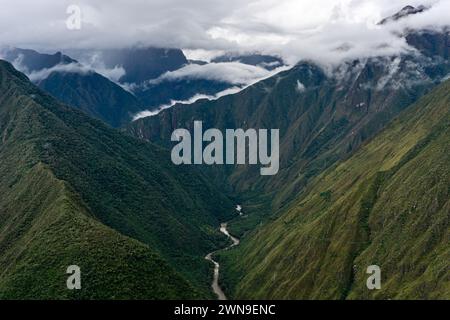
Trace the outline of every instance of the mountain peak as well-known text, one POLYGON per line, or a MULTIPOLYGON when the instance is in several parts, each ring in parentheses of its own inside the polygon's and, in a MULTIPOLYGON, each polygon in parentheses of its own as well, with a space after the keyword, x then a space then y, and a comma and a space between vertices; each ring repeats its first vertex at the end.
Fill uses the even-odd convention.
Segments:
POLYGON ((393 15, 384 19, 377 24, 382 25, 395 21, 397 21, 408 16, 421 13, 429 9, 430 8, 423 5, 419 5, 418 7, 410 6, 412 5, 408 5, 404 7, 400 10, 400 11, 393 15))

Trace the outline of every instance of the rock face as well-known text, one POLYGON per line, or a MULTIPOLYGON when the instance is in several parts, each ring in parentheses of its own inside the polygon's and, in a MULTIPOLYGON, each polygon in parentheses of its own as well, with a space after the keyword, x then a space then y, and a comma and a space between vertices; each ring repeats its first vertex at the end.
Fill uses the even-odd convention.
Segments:
POLYGON ((427 10, 428 8, 422 5, 418 6, 417 8, 409 5, 407 6, 406 6, 401 10, 395 14, 391 16, 386 18, 379 22, 380 25, 386 24, 390 22, 397 21, 408 16, 416 14, 421 13, 427 10))

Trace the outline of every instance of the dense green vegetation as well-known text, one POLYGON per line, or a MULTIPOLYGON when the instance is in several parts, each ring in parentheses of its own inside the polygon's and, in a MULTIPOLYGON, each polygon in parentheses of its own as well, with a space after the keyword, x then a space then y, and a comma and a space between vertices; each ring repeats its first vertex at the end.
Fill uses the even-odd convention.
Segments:
POLYGON ((260 177, 257 166, 219 166, 202 168, 215 182, 244 205, 245 216, 229 223, 230 232, 243 239, 242 246, 221 255, 224 287, 227 295, 239 298, 417 298, 448 297, 448 277, 445 272, 448 259, 448 173, 448 160, 443 153, 436 153, 419 147, 439 144, 448 153, 445 122, 437 123, 448 116, 448 83, 428 97, 431 107, 425 100, 406 113, 402 113, 447 78, 450 71, 448 48, 448 30, 405 33, 405 40, 418 51, 394 57, 374 58, 347 62, 332 70, 325 70, 310 62, 301 62, 291 69, 251 86, 239 93, 211 101, 204 100, 188 106, 178 105, 153 117, 141 119, 129 125, 127 129, 132 135, 166 146, 170 145, 170 135, 175 128, 192 128, 194 120, 203 120, 203 128, 280 128, 280 172, 274 177, 260 177), (386 281, 382 291, 368 293, 365 289, 365 267, 380 260, 386 281), (387 141, 385 136, 393 127, 406 132, 387 141), (400 118, 386 131, 382 131, 400 114, 400 118), (435 117, 438 108, 444 113, 435 117), (419 131, 412 125, 427 128, 419 131), (430 179, 441 186, 436 189, 430 179), (434 135, 439 136, 440 142, 434 141, 434 135), (354 160, 363 155, 363 160, 354 160))
MULTIPOLYGON (((42 92, 8 64, 0 62, 0 298, 214 298, 210 291, 211 265, 204 260, 205 254, 225 245, 226 240, 217 230, 219 222, 234 219, 229 230, 243 239, 240 246, 220 253, 222 283, 227 295, 236 298, 376 299, 449 298, 450 280, 448 275, 450 198, 449 151, 450 82, 446 82, 430 93, 449 73, 447 34, 424 33, 410 36, 408 40, 421 53, 348 62, 333 70, 325 70, 309 62, 302 62, 292 69, 260 82, 236 94, 213 101, 204 100, 187 107, 180 104, 153 117, 139 120, 125 128, 128 133, 150 142, 139 140, 110 128, 42 92), (179 167, 172 165, 167 148, 174 128, 192 128, 194 120, 202 120, 205 128, 280 128, 281 173, 271 177, 260 177, 258 166, 179 167), (65 289, 65 268, 71 264, 80 265, 83 271, 83 288, 80 292, 65 289), (382 268, 382 290, 368 291, 366 287, 366 267, 375 264, 382 268), (236 218, 230 198, 244 205, 244 216, 236 218)), ((120 106, 133 107, 134 99, 95 75, 53 74, 46 84, 66 101, 80 101, 77 107, 116 126, 131 115, 120 106)))
POLYGON ((333 166, 320 175, 280 214, 276 220, 258 228, 235 249, 221 254, 221 262, 224 267, 224 282, 234 298, 321 299, 360 299, 364 298, 391 299, 441 299, 450 297, 450 280, 447 263, 450 259, 450 220, 450 82, 447 81, 402 114, 380 134, 348 159, 333 166), (371 291, 366 288, 366 267, 376 264, 382 269, 382 289, 371 291))
MULTIPOLYGON (((237 194, 247 206, 263 208, 259 212, 275 212, 289 204, 298 193, 303 191, 311 180, 338 161, 344 159, 356 151, 366 141, 374 136, 398 114, 434 86, 434 78, 440 79, 440 73, 421 74, 424 80, 408 83, 404 78, 411 77, 422 60, 414 57, 404 57, 398 62, 393 58, 377 59, 345 65, 341 67, 344 77, 337 71, 332 75, 327 74, 320 68, 310 63, 300 63, 292 69, 260 82, 237 94, 223 97, 215 101, 201 101, 188 107, 183 105, 178 105, 154 117, 144 118, 130 124, 128 131, 138 137, 169 146, 171 132, 177 128, 192 128, 194 120, 202 120, 204 129, 211 127, 223 130, 230 128, 280 128, 280 172, 272 177, 260 177, 257 166, 220 166, 205 168, 205 172, 232 194, 237 194), (399 63, 399 71, 387 81, 385 77, 393 63, 399 63), (299 81, 306 89, 300 92, 297 88, 299 81), (380 83, 384 84, 383 89, 378 89, 380 83)), ((252 228, 264 218, 247 219, 248 225, 240 230, 252 228)), ((450 64, 444 65, 450 71, 450 64)))
POLYGON ((38 89, 8 63, 0 61, 0 171, 1 175, 0 224, 0 297, 12 298, 190 298, 211 297, 209 286, 210 266, 203 258, 206 253, 213 250, 225 240, 217 231, 219 222, 230 218, 233 213, 232 203, 199 174, 188 170, 193 169, 173 166, 169 153, 157 146, 138 141, 104 125, 100 121, 91 119, 82 113, 59 103, 38 89), (83 289, 78 293, 65 290, 65 268, 71 264, 78 264, 83 270, 83 289))

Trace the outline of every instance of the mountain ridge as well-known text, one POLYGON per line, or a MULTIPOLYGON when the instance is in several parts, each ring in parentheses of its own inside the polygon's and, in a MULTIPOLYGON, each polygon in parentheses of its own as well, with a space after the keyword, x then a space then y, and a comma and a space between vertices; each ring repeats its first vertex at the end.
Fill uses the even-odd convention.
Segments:
POLYGON ((450 292, 450 279, 448 275, 446 262, 450 256, 448 245, 450 204, 449 199, 450 174, 448 170, 450 126, 450 80, 441 85, 402 113, 384 130, 349 158, 334 165, 313 180, 307 190, 270 222, 258 228, 242 241, 240 246, 232 251, 221 254, 220 261, 225 267, 224 281, 234 298, 243 299, 395 299, 445 299, 450 292), (382 290, 366 290, 366 268, 371 265, 379 265, 382 271, 382 290))
POLYGON ((8 63, 0 61, 0 124, 1 140, 0 149, 3 196, 0 205, 0 228, 7 237, 0 240, 0 247, 11 248, 11 252, 0 255, 0 262, 12 273, 0 275, 0 295, 10 298, 23 296, 30 297, 77 298, 77 293, 71 294, 65 287, 65 271, 60 264, 68 259, 77 262, 87 275, 86 287, 91 289, 78 293, 79 297, 92 298, 196 298, 212 296, 209 289, 210 265, 202 258, 225 240, 216 229, 220 222, 230 218, 233 213, 233 204, 198 173, 171 165, 169 152, 120 133, 70 107, 61 104, 30 83, 26 76, 18 72, 8 63), (13 260, 6 259, 21 245, 22 241, 39 248, 13 260), (38 218, 47 213, 52 216, 62 214, 68 222, 55 217, 56 225, 47 219, 42 224, 38 218), (30 235, 30 230, 39 230, 46 246, 30 235), (38 291, 40 281, 49 281, 48 290, 38 291), (106 239, 128 246, 129 250, 121 250, 106 239), (43 255, 33 265, 31 257, 38 253, 43 255), (91 235, 87 234, 86 223, 94 226, 91 235), (35 272, 56 275, 43 279, 35 272), (61 190, 62 194, 53 196, 51 191, 61 190), (144 270, 145 266, 153 266, 153 272, 144 270), (106 238, 94 240, 97 233, 106 238), (86 257, 80 260, 81 252, 86 252, 86 257), (23 294, 29 285, 30 295, 23 294), (72 245, 64 246, 69 240, 73 241, 72 245), (86 239, 93 239, 92 244, 86 243, 86 239), (145 278, 141 284, 139 273, 145 278), (33 279, 38 279, 33 286, 33 279))

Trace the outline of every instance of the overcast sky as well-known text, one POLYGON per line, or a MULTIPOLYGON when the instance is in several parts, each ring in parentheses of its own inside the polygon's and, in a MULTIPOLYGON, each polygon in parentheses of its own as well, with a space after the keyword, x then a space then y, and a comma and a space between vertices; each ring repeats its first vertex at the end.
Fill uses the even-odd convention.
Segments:
POLYGON ((169 0, 110 0, 106 1, 86 0, 0 0, 0 45, 27 47, 48 51, 72 48, 124 47, 137 44, 188 49, 195 51, 186 51, 193 57, 200 58, 222 51, 257 51, 281 55, 291 63, 303 58, 311 58, 325 62, 333 62, 349 57, 359 57, 405 51, 405 42, 392 35, 391 30, 405 28, 441 27, 449 24, 450 0, 169 0), (384 28, 377 27, 376 23, 385 17, 393 14, 407 4, 416 5, 434 5, 429 11, 384 28), (66 26, 67 9, 72 3, 81 7, 82 21, 80 30, 68 30, 66 26))

